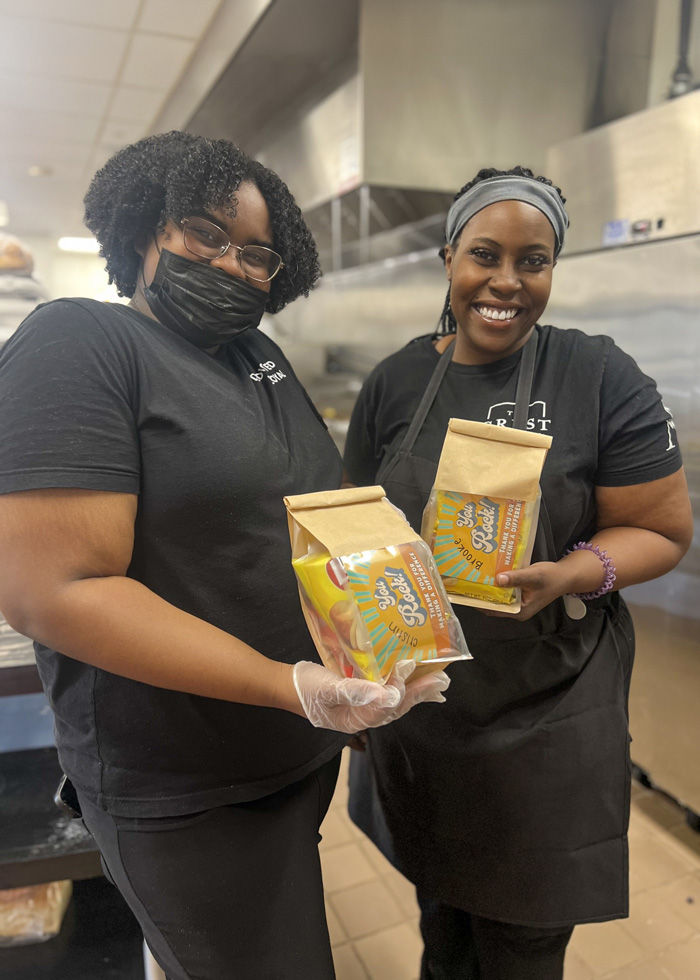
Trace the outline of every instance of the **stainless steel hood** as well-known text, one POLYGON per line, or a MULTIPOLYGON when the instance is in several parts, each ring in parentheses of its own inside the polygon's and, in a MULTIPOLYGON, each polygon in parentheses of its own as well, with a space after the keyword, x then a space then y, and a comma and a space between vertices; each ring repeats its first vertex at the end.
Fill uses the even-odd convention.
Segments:
POLYGON ((422 0, 274 0, 186 128, 196 133, 229 137, 283 175, 330 256, 338 257, 338 226, 341 244, 360 239, 363 221, 370 235, 408 221, 417 222, 443 210, 450 196, 482 165, 509 166, 519 162, 541 170, 546 146, 585 130, 591 122, 603 55, 609 0, 528 0, 526 12, 521 0, 432 0, 429 9, 422 0), (372 205, 363 219, 360 191, 369 186, 372 205), (332 215, 330 201, 343 198, 340 214, 332 215))
POLYGON ((321 101, 357 71, 359 16, 359 0, 272 0, 254 28, 189 121, 186 128, 191 132, 211 137, 229 138, 250 152, 267 140, 266 134, 283 126, 291 113, 321 101))

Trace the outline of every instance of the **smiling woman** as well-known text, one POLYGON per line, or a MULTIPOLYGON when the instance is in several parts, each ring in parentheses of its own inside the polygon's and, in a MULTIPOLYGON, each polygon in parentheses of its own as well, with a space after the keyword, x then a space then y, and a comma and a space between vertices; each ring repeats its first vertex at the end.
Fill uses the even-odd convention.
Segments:
POLYGON ((568 221, 561 192, 545 178, 534 178, 531 171, 517 167, 507 173, 484 169, 457 194, 446 228, 447 243, 441 251, 450 284, 440 322, 441 332, 458 334, 453 360, 458 363, 485 363, 520 348, 546 307, 550 295, 553 269, 562 246, 568 221), (506 320, 513 329, 490 332, 484 327, 497 325, 506 320), (457 329, 457 310, 460 314, 461 331, 457 329), (513 180, 522 182, 513 192, 513 180), (512 192, 521 196, 510 200, 512 192))
POLYGON ((681 559, 692 537, 692 520, 678 446, 669 442, 669 417, 654 383, 608 338, 541 324, 568 221, 562 196, 550 182, 521 167, 505 172, 484 169, 458 193, 448 215, 443 255, 449 287, 437 332, 417 339, 376 367, 362 389, 348 431, 345 465, 351 483, 381 485, 419 531, 450 417, 541 431, 554 437, 541 479, 543 508, 531 567, 499 576, 497 585, 521 587, 523 602, 519 615, 487 614, 462 605, 455 607, 475 659, 449 668, 452 684, 444 711, 428 704, 385 729, 369 732, 367 756, 352 754, 351 816, 417 886, 425 948, 420 980, 561 980, 565 949, 575 924, 627 916, 627 833, 630 771, 627 701, 635 634, 619 588, 664 574, 681 559))
POLYGON ((445 264, 449 283, 449 305, 458 326, 457 343, 453 357, 457 363, 487 363, 514 352, 522 346, 547 305, 551 289, 555 244, 553 229, 547 217, 530 204, 518 201, 500 201, 477 213, 468 223, 469 227, 445 248, 445 264))

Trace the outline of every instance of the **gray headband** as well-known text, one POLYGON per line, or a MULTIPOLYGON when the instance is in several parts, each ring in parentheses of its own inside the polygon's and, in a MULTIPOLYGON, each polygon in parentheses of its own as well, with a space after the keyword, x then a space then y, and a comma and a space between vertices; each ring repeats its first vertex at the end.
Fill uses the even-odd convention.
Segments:
POLYGON ((504 175, 486 179, 476 184, 453 203, 448 213, 446 223, 446 241, 452 246, 468 220, 478 212, 494 203, 507 200, 519 201, 532 205, 547 217, 554 230, 556 244, 554 254, 555 258, 559 255, 564 243, 565 232, 569 224, 569 219, 558 193, 552 186, 531 178, 509 175, 504 175))

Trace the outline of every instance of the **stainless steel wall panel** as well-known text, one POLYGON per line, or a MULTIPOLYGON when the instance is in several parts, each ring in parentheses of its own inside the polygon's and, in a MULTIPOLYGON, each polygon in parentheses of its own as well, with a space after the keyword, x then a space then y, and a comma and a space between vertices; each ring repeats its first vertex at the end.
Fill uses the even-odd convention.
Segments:
MULTIPOLYGON (((554 273, 552 294, 545 318, 560 327, 575 327, 589 333, 611 335, 627 353, 633 356, 644 371, 656 380, 665 403, 673 414, 683 452, 694 507, 700 512, 700 235, 663 242, 648 243, 627 248, 561 258, 554 273)), ((684 561, 692 561, 700 574, 700 555, 694 553, 684 561)))
POLYGON ((700 231, 700 95, 699 91, 583 134, 550 148, 545 171, 564 191, 571 220, 565 254, 596 250, 603 246, 606 221, 629 222, 628 243, 634 242, 633 223, 643 220, 651 221, 649 240, 673 237, 700 231))
MULTIPOLYGON (((656 381, 665 403, 672 413, 683 454, 697 529, 700 512, 700 235, 563 258, 555 271, 553 293, 545 318, 561 327, 575 327, 589 334, 609 334, 656 381)), ((697 531, 690 551, 674 571, 660 578, 625 590, 637 631, 637 656, 630 697, 630 725, 633 738, 632 757, 658 785, 696 812, 700 812, 700 769, 697 758, 700 728, 700 535, 697 531)))
POLYGON ((699 619, 674 615, 653 605, 646 605, 630 600, 637 638, 637 650, 630 695, 630 728, 633 740, 631 748, 632 758, 651 778, 654 784, 669 793, 696 814, 700 814, 700 767, 698 763, 698 745, 700 741, 700 726, 698 706, 700 688, 699 619))
POLYGON ((433 248, 326 276, 306 300, 293 303, 274 318, 284 335, 299 341, 331 345, 364 345, 369 351, 392 347, 396 349, 416 335, 429 332, 434 328, 443 305, 447 284, 443 264, 437 255, 437 249, 433 248))

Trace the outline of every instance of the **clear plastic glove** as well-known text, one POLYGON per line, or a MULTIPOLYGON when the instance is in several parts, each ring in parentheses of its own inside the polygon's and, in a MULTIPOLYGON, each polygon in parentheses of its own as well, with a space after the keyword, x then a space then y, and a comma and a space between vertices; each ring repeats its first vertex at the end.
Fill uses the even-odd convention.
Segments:
POLYGON ((450 678, 442 671, 428 674, 410 683, 406 683, 415 668, 414 661, 404 660, 397 663, 385 686, 361 679, 339 677, 319 664, 303 661, 296 664, 293 673, 294 685, 304 711, 312 725, 351 734, 390 723, 400 717, 416 704, 424 701, 441 702, 445 700, 442 693, 450 685, 450 678))

